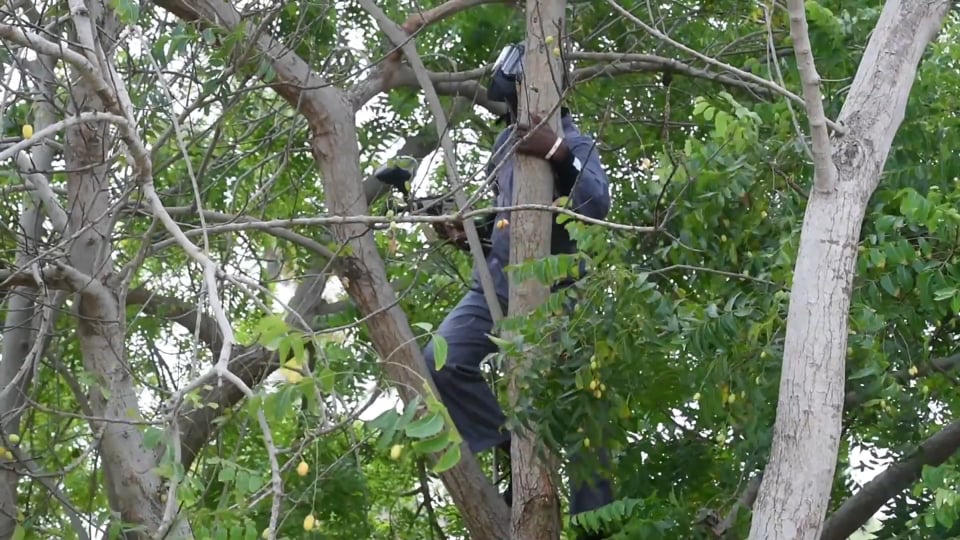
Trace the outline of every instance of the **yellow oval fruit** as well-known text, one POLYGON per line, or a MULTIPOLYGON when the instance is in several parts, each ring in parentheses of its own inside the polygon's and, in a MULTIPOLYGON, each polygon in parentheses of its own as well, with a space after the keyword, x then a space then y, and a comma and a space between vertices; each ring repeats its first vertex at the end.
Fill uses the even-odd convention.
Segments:
POLYGON ((590 386, 590 390, 597 390, 600 384, 598 380, 597 379, 593 379, 590 383, 589 388, 590 386))
POLYGON ((13 444, 17 444, 21 441, 19 435, 15 434, 12 434, 8 436, 8 438, 9 442, 13 444))
POLYGON ((24 139, 28 139, 32 137, 34 132, 33 126, 30 124, 26 124, 22 126, 22 135, 24 139))
POLYGON ((695 401, 699 401, 701 397, 701 394, 698 392, 694 394, 693 399, 695 401))
POLYGON ((602 391, 598 389, 594 391, 594 397, 598 399, 600 399, 602 396, 602 391))
POLYGON ((605 384, 601 383, 600 386, 600 390, 603 392, 605 392, 606 388, 605 384))
POLYGON ((301 461, 298 465, 296 470, 298 475, 302 477, 307 475, 309 471, 309 465, 305 461, 301 461))
POLYGON ((721 239, 722 242, 726 242, 727 240, 727 238, 725 234, 722 234, 720 239, 721 239))
POLYGON ((504 229, 509 225, 509 221, 506 219, 500 219, 495 224, 496 228, 500 230, 504 229))
POLYGON ((261 534, 261 538, 265 540, 269 538, 269 527, 268 527, 264 529, 261 534))
POLYGON ((590 446, 590 440, 589 438, 585 438, 583 442, 583 444, 585 448, 589 448, 590 446))
POLYGON ((403 448, 403 445, 399 444, 395 444, 391 449, 390 454, 390 458, 393 460, 398 460, 401 456, 403 448))
POLYGON ((728 396, 728 403, 733 404, 736 400, 737 399, 736 394, 732 393, 728 396))
POLYGON ((561 52, 559 47, 554 47, 553 52, 554 55, 559 57, 561 52))
MULTIPOLYGON (((912 365, 908 370, 908 372, 910 376, 915 377, 918 373, 918 368, 914 365, 912 365)), ((11 438, 11 442, 13 442, 12 440, 11 438)))
POLYGON ((316 519, 312 514, 308 514, 304 519, 303 523, 303 527, 305 531, 310 531, 314 529, 316 524, 316 519))
POLYGON ((548 35, 545 39, 545 43, 548 44, 548 45, 553 43, 554 42, 554 38, 552 35, 548 35))

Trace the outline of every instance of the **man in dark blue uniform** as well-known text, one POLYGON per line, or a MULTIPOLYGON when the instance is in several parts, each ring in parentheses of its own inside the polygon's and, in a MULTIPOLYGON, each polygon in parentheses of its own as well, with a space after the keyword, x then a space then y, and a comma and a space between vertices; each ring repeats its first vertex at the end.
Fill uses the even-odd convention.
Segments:
MULTIPOLYGON (((488 93, 489 99, 506 102, 509 110, 509 125, 496 139, 487 168, 488 176, 495 171, 496 207, 512 206, 513 187, 514 173, 512 149, 519 153, 544 159, 551 164, 554 173, 555 197, 567 196, 573 211, 598 219, 605 218, 610 208, 609 182, 601 164, 594 141, 580 132, 566 109, 561 112, 562 133, 558 134, 534 115, 526 122, 517 122, 518 90, 522 69, 523 45, 513 45, 504 49, 497 61, 488 93)), ((487 336, 492 331, 493 321, 481 288, 478 271, 474 269, 471 287, 459 303, 446 317, 437 331, 448 343, 447 360, 441 370, 435 369, 433 342, 425 347, 424 356, 442 399, 458 429, 474 453, 496 447, 503 448, 509 455, 510 433, 504 429, 505 417, 480 368, 481 362, 498 348, 487 336)), ((503 313, 507 313, 508 279, 503 269, 509 263, 510 239, 508 226, 487 227, 490 235, 486 259, 503 313)), ((612 501, 610 481, 597 477, 585 482, 572 481, 571 515, 593 509, 612 501)), ((574 253, 577 248, 565 228, 555 222, 552 229, 551 254, 574 253)), ((461 225, 447 223, 447 227, 435 227, 441 235, 463 247, 465 243, 461 225)), ((496 223, 509 223, 509 215, 495 215, 496 223)), ((386 179, 387 168, 377 172, 386 179)))

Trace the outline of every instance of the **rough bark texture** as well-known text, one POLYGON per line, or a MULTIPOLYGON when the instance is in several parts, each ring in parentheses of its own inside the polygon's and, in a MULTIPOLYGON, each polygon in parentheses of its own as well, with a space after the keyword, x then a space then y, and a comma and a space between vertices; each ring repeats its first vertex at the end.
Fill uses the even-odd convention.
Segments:
MULTIPOLYGON (((27 390, 32 379, 33 370, 24 365, 36 341, 38 326, 37 291, 35 287, 15 287, 7 297, 6 316, 4 323, 2 357, 0 361, 0 426, 5 440, 12 434, 18 434, 27 390)), ((7 538, 12 535, 16 525, 17 507, 16 494, 19 476, 13 467, 1 467, 0 472, 0 538, 7 538)), ((16 267, 23 268, 36 250, 36 241, 40 237, 42 218, 38 208, 29 198, 24 197, 24 211, 20 221, 23 235, 19 243, 16 267)), ((39 169, 48 170, 52 155, 46 148, 39 148, 34 153, 34 161, 39 169)))
MULTIPOLYGON (((156 457, 143 446, 143 434, 133 422, 140 421, 138 396, 125 356, 124 305, 114 292, 111 237, 112 230, 110 180, 107 159, 111 138, 107 123, 76 124, 65 131, 64 158, 67 166, 68 228, 75 239, 70 246, 67 263, 78 275, 74 278, 87 282, 76 293, 74 312, 77 322, 77 335, 85 368, 95 377, 88 396, 94 418, 90 421, 93 431, 102 430, 100 453, 110 501, 123 522, 138 524, 143 528, 127 537, 144 537, 156 530, 162 521, 163 507, 159 499, 162 483, 155 471, 156 457)), ((72 103, 80 104, 86 110, 103 110, 102 103, 84 79, 71 88, 72 103)), ((173 539, 193 537, 185 519, 178 519, 166 537, 173 539)), ((75 24, 81 37, 91 20, 75 11, 75 24)), ((106 34, 116 30, 116 26, 107 22, 100 27, 106 34)))
MULTIPOLYGON (((558 104, 562 81, 561 75, 563 68, 554 48, 562 44, 565 0, 527 0, 527 33, 523 80, 520 91, 519 122, 532 122, 527 115, 533 113, 546 120, 556 133, 562 134, 558 104)), ((552 468, 544 448, 531 431, 517 429, 512 440, 513 517, 512 524, 514 538, 550 540, 560 538, 559 503, 552 468)), ((518 264, 550 255, 552 214, 544 212, 513 212, 510 218, 510 264, 518 264)), ((513 203, 518 204, 551 204, 554 188, 552 168, 546 160, 517 154, 516 158, 513 187, 513 203)), ((510 281, 509 313, 511 317, 530 313, 544 303, 550 290, 533 278, 522 282, 510 281)), ((517 403, 520 391, 517 382, 527 371, 527 361, 521 357, 511 368, 510 395, 512 403, 517 403)))
POLYGON ((867 46, 838 121, 846 128, 846 135, 832 139, 831 159, 837 170, 837 182, 830 190, 812 190, 804 220, 791 293, 777 413, 771 459, 763 478, 750 533, 750 539, 819 539, 829 499, 839 445, 844 394, 844 363, 847 335, 847 319, 857 251, 857 241, 866 205, 878 182, 893 139, 901 122, 918 63, 925 49, 938 32, 950 3, 946 0, 888 0, 867 46))
MULTIPOLYGON (((2 358, 0 362, 0 423, 5 442, 11 434, 18 434, 23 409, 26 399, 26 390, 32 378, 33 370, 25 365, 37 335, 36 304, 37 290, 31 287, 16 287, 9 292, 6 308, 6 318, 4 322, 2 358)), ((10 538, 17 525, 17 499, 16 494, 19 477, 12 463, 5 463, 0 469, 0 538, 10 538)), ((26 255, 31 251, 31 246, 38 236, 40 223, 36 209, 28 202, 21 221, 25 232, 17 258, 18 267, 30 258, 26 255)))
MULTIPOLYGON (((397 304, 396 294, 387 280, 385 265, 377 250, 374 238, 364 224, 345 224, 332 227, 336 239, 350 246, 351 255, 344 257, 337 264, 347 292, 367 321, 374 347, 385 363, 385 369, 406 403, 418 393, 433 392, 421 353, 404 312, 397 304)), ((331 215, 359 215, 367 213, 368 209, 359 184, 352 180, 360 176, 357 148, 357 138, 352 110, 344 95, 338 93, 327 97, 334 103, 328 103, 330 115, 322 125, 312 124, 314 136, 310 147, 319 166, 331 215)), ((464 442, 461 463, 441 476, 474 537, 495 539, 508 538, 504 520, 505 508, 494 487, 485 476, 464 442)))
MULTIPOLYGON (((311 149, 319 168, 329 212, 333 215, 358 215, 367 213, 368 209, 360 183, 355 180, 360 177, 358 142, 352 103, 346 94, 329 85, 298 56, 272 37, 261 32, 251 45, 269 61, 278 78, 271 87, 308 120, 312 134, 311 149)), ((397 298, 386 276, 384 263, 377 251, 372 232, 363 224, 343 224, 332 227, 334 239, 350 247, 348 253, 335 263, 334 269, 342 278, 347 291, 368 325, 374 346, 385 363, 387 374, 406 402, 418 392, 432 390, 429 376, 405 314, 397 305, 397 298)), ((441 476, 473 537, 496 540, 509 538, 505 505, 464 444, 461 462, 441 476)), ((233 30, 238 26, 240 17, 235 8, 220 0, 204 0, 189 3, 181 0, 162 0, 158 5, 186 20, 233 30)))

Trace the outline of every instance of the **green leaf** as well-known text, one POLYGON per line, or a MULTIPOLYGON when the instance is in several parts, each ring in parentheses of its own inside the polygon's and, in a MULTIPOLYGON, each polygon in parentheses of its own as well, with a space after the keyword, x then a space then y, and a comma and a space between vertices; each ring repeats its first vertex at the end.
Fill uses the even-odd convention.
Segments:
POLYGON ((415 327, 419 328, 425 332, 426 333, 428 333, 432 331, 433 327, 430 323, 424 322, 416 322, 418 323, 413 323, 412 326, 415 327))
POLYGON ((447 342, 443 336, 436 334, 433 338, 435 369, 438 370, 442 369, 445 365, 447 358, 448 346, 447 342))
POLYGON ((450 441, 449 434, 446 432, 441 432, 440 434, 425 440, 413 442, 410 447, 417 452, 424 455, 436 453, 446 448, 450 441))
POLYGON ((135 25, 139 19, 140 13, 140 8, 139 3, 135 0, 110 0, 110 7, 114 10, 121 21, 127 25, 135 25))
POLYGON ((439 474, 453 467, 460 461, 461 456, 460 445, 453 445, 446 451, 432 468, 433 472, 439 474))
POLYGON ((324 367, 317 375, 317 379, 321 389, 325 393, 329 394, 334 390, 336 379, 336 373, 328 367, 324 367))
POLYGON ((896 296, 896 289, 889 274, 884 274, 881 278, 880 282, 881 286, 886 292, 892 296, 896 296))
POLYGON ((935 301, 941 301, 946 300, 951 298, 957 294, 957 289, 950 287, 947 288, 943 288, 935 291, 934 290, 933 297, 935 301))
POLYGON ((444 425, 443 418, 438 414, 431 414, 410 424, 405 428, 405 432, 408 437, 419 439, 431 437, 440 432, 444 425))
POLYGON ((876 375, 878 372, 878 368, 875 364, 863 367, 849 376, 847 380, 855 380, 864 378, 876 375))
POLYGON ((721 137, 726 136, 730 119, 730 115, 723 111, 719 111, 716 115, 715 119, 716 133, 721 137))
POLYGON ((143 444, 145 448, 151 450, 157 448, 164 435, 164 431, 154 427, 147 427, 144 432, 143 437, 143 444))
POLYGON ((402 415, 396 424, 398 429, 406 426, 412 421, 421 402, 421 396, 418 394, 407 404, 402 415))

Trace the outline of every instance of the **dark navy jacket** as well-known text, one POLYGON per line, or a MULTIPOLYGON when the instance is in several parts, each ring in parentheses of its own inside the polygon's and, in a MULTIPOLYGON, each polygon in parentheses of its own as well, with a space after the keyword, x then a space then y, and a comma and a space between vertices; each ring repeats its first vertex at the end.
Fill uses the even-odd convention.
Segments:
MULTIPOLYGON (((570 202, 568 207, 575 212, 597 219, 605 219, 610 209, 609 182, 600 162, 598 151, 592 139, 580 133, 569 114, 564 114, 561 119, 564 139, 571 152, 571 157, 576 156, 582 164, 582 171, 578 173, 571 165, 554 166, 555 179, 555 197, 569 196, 570 202)), ((513 205, 514 158, 510 148, 514 145, 510 138, 512 131, 511 125, 497 137, 487 168, 488 175, 503 161, 496 178, 497 195, 496 206, 505 207, 513 205)), ((494 281, 497 294, 506 306, 509 293, 508 282, 504 269, 509 263, 509 227, 501 229, 494 227, 491 240, 492 248, 486 260, 494 281)), ((576 253, 576 246, 564 227, 553 220, 551 254, 576 253)), ((474 269, 472 289, 482 293, 478 271, 474 269)), ((496 220, 509 219, 509 212, 496 215, 496 220)))

